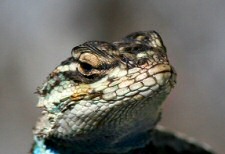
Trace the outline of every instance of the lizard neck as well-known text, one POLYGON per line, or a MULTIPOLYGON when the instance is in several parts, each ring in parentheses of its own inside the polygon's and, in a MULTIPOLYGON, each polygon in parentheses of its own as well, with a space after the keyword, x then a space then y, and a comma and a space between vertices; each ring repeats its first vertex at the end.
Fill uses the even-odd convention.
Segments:
POLYGON ((35 136, 39 138, 36 142, 37 147, 42 147, 37 143, 43 143, 43 148, 47 151, 53 151, 60 154, 75 153, 83 152, 84 153, 115 153, 119 152, 122 153, 140 146, 144 146, 152 138, 148 131, 153 129, 160 118, 162 103, 171 90, 175 83, 176 79, 176 74, 167 57, 166 49, 159 35, 153 31, 133 33, 121 40, 116 42, 110 43, 102 41, 90 41, 73 48, 71 56, 60 64, 49 76, 42 86, 38 88, 39 99, 38 106, 43 110, 41 118, 39 119, 33 132, 35 136))
MULTIPOLYGON (((89 133, 85 136, 79 136, 72 138, 66 138, 50 137, 45 140, 45 144, 48 150, 53 151, 58 154, 65 153, 99 153, 99 152, 116 153, 119 151, 123 153, 135 148, 139 148, 145 146, 151 139, 151 130, 155 127, 156 123, 160 120, 161 110, 161 103, 166 97, 166 95, 159 95, 159 97, 155 97, 151 100, 144 100, 141 102, 130 104, 132 108, 134 104, 136 109, 125 112, 121 109, 121 112, 117 113, 121 119, 115 119, 109 116, 113 116, 113 111, 109 114, 103 119, 112 119, 113 123, 111 123, 108 121, 102 121, 101 126, 93 131, 89 133), (149 103, 149 101, 153 101, 157 103, 149 103)), ((125 107, 129 109, 129 106, 125 107)), ((114 109, 118 111, 120 109, 114 109)))

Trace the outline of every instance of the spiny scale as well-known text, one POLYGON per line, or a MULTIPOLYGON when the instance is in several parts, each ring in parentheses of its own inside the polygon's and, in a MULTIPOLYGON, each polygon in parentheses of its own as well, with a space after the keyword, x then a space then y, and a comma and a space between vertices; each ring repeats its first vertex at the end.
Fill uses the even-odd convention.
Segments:
POLYGON ((33 154, 48 153, 55 154, 86 153, 125 153, 146 146, 154 137, 154 128, 156 124, 160 119, 162 103, 170 92, 176 81, 176 74, 167 57, 166 49, 158 33, 154 31, 132 33, 120 41, 111 43, 100 41, 91 41, 74 47, 69 58, 61 63, 48 77, 46 82, 42 86, 38 88, 39 99, 38 106, 43 110, 43 114, 38 121, 34 130, 35 143, 33 149, 33 154))

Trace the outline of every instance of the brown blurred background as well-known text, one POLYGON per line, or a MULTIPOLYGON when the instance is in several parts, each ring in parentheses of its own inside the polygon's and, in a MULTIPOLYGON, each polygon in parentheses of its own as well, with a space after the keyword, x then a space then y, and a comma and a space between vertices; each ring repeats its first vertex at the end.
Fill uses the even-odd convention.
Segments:
POLYGON ((219 153, 225 153, 225 58, 225 1, 221 0, 190 0, 186 1, 174 0, 167 1, 159 0, 153 2, 141 0, 137 1, 106 0, 102 1, 81 0, 71 1, 54 0, 49 1, 43 0, 1 0, 0 3, 0 154, 24 154, 28 152, 32 142, 32 128, 41 111, 35 107, 37 101, 37 97, 34 93, 35 89, 43 82, 48 74, 63 60, 69 56, 72 48, 77 45, 89 40, 98 40, 111 41, 116 40, 131 32, 143 30, 155 30, 160 33, 168 50, 168 54, 171 62, 175 67, 178 73, 178 83, 174 90, 165 103, 162 124, 173 130, 177 130, 183 132, 200 140, 209 143, 219 153))

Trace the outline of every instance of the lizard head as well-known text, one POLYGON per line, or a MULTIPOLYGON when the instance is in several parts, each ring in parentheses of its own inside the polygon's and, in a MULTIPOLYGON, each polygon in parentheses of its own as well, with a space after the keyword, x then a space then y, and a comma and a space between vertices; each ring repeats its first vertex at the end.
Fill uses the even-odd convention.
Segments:
POLYGON ((129 35, 120 41, 111 43, 96 41, 87 42, 74 48, 71 53, 71 57, 61 63, 49 76, 44 84, 38 89, 39 99, 38 107, 42 108, 43 114, 36 126, 34 134, 47 138, 50 136, 78 139, 83 139, 88 136, 96 136, 96 134, 102 134, 98 136, 104 136, 105 134, 119 136, 125 136, 130 132, 134 132, 140 129, 146 130, 153 128, 159 119, 161 110, 161 105, 175 83, 176 74, 173 68, 169 63, 164 45, 159 35, 153 31, 148 32, 137 32, 129 35))

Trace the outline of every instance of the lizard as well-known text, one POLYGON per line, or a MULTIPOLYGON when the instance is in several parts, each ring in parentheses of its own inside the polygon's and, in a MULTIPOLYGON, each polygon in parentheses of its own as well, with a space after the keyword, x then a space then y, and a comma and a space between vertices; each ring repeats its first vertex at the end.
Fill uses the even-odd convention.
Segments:
POLYGON ((33 131, 34 137, 34 143, 30 153, 37 154, 84 154, 117 153, 136 154, 140 153, 145 154, 152 153, 156 154, 161 153, 204 153, 209 154, 213 153, 206 147, 182 137, 179 137, 157 125, 161 117, 163 102, 176 84, 176 78, 177 74, 174 68, 169 61, 166 48, 159 34, 155 31, 140 31, 129 34, 121 40, 110 43, 103 41, 89 41, 77 46, 72 49, 70 57, 65 60, 52 71, 45 82, 37 90, 39 97, 38 107, 42 109, 42 114, 37 122, 33 131))

